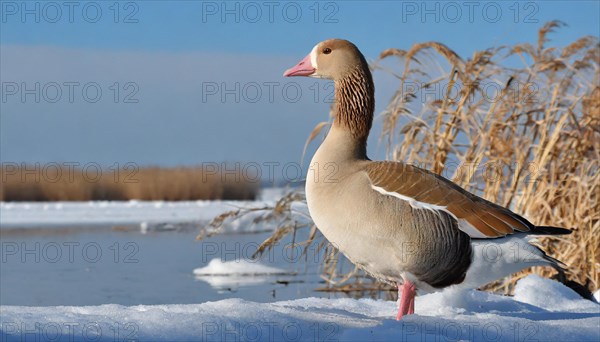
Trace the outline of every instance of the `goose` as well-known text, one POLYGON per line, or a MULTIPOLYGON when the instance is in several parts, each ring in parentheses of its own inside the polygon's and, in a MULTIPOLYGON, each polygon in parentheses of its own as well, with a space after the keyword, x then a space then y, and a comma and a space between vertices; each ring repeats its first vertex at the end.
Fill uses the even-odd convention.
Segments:
POLYGON ((534 225, 526 219, 510 210, 472 194, 443 177, 421 168, 400 162, 370 160, 366 154, 367 140, 372 125, 374 109, 374 84, 366 59, 355 45, 347 40, 331 39, 319 43, 296 65, 284 72, 285 77, 304 76, 334 80, 334 118, 328 133, 311 160, 306 180, 305 191, 309 213, 317 227, 327 239, 353 263, 378 280, 398 286, 398 307, 397 320, 414 313, 415 292, 428 293, 450 287, 473 289, 531 266, 551 266, 562 272, 564 265, 531 243, 537 235, 570 234, 570 229, 534 225))

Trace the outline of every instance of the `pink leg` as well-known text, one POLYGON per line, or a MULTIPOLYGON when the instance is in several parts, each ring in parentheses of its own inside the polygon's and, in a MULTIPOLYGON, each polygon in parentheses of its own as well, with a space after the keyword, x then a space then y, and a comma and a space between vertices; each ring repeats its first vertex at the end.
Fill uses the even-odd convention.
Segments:
POLYGON ((414 314, 414 306, 415 292, 413 292, 413 296, 411 300, 410 299, 410 303, 408 311, 408 313, 406 314, 410 315, 414 314))
POLYGON ((406 315, 414 314, 414 300, 416 291, 415 284, 407 280, 403 280, 402 289, 399 283, 398 286, 400 300, 400 304, 398 313, 396 319, 399 320, 406 315))

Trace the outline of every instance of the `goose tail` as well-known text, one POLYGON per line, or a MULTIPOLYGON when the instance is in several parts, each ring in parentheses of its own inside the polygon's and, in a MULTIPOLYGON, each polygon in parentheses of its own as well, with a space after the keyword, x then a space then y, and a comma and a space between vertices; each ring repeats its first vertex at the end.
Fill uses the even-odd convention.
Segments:
POLYGON ((547 226, 536 226, 530 233, 534 235, 565 235, 570 234, 572 233, 572 229, 563 228, 559 227, 547 226))

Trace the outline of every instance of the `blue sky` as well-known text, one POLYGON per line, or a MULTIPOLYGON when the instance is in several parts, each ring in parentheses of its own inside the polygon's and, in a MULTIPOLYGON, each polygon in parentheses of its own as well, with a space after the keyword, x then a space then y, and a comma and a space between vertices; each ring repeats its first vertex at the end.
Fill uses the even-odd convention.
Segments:
POLYGON ((302 1, 286 2, 264 1, 123 1, 117 7, 114 1, 82 2, 77 6, 58 1, 52 5, 39 1, 3 1, 2 44, 53 45, 80 48, 180 52, 193 51, 270 54, 285 55, 297 53, 305 46, 310 47, 317 41, 332 37, 344 37, 357 43, 365 53, 375 55, 384 48, 429 40, 441 41, 464 53, 487 47, 494 42, 512 43, 536 38, 536 29, 548 20, 559 19, 570 25, 558 38, 570 40, 584 34, 598 35, 600 2, 571 0, 557 1, 495 1, 481 2, 465 1, 302 1), (34 11, 39 5, 40 23, 35 23, 35 14, 24 12, 34 11), (15 12, 13 4, 19 5, 15 12))
MULTIPOLYGON (((428 1, 307 1, 285 2, 263 1, 126 1, 54 2, 1 0, 0 17, 0 76, 2 83, 0 157, 1 162, 96 162, 103 165, 132 162, 142 165, 197 165, 204 162, 243 161, 288 163, 299 162, 305 139, 316 124, 327 119, 329 86, 326 81, 309 79, 283 79, 281 73, 307 54, 318 41, 334 37, 346 38, 354 42, 371 61, 383 50, 392 47, 406 49, 416 42, 438 41, 447 45, 464 57, 487 47, 520 42, 536 42, 538 29, 547 21, 557 19, 568 24, 552 36, 552 44, 564 45, 584 35, 600 36, 600 1, 496 1, 492 2, 428 1), (98 99, 88 92, 102 91, 98 99), (294 92, 299 89, 303 94, 296 99, 294 92)), ((382 109, 397 84, 393 78, 378 70, 375 74, 378 110, 382 109)), ((377 143, 378 124, 369 147, 373 157, 383 157, 384 148, 377 143)))

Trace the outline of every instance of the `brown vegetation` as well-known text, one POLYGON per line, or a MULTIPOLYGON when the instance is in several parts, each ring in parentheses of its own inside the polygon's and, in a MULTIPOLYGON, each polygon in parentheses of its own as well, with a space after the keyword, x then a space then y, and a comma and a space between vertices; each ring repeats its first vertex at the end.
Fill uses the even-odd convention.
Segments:
MULTIPOLYGON (((396 49, 385 50, 373 67, 396 75, 399 81, 398 90, 383 113, 384 130, 380 136, 387 141, 389 158, 414 164, 441 174, 468 190, 525 216, 537 225, 549 225, 573 228, 573 233, 567 236, 541 238, 539 243, 544 250, 567 265, 567 277, 593 290, 600 288, 600 175, 598 171, 600 162, 600 45, 597 37, 583 37, 563 48, 547 47, 548 34, 563 24, 551 21, 541 28, 535 45, 526 43, 477 51, 466 61, 444 44, 433 42, 417 44, 407 51, 396 49), (390 58, 400 58, 399 73, 395 66, 384 68, 390 58)), ((320 243, 330 257, 326 259, 323 268, 323 277, 328 280, 328 288, 373 290, 373 281, 340 259, 336 250, 322 240, 315 239, 314 225, 309 240, 303 243, 320 243)), ((549 268, 533 268, 490 285, 488 289, 509 293, 518 279, 532 272, 551 278, 555 271, 549 268)), ((299 228, 310 225, 291 225, 285 219, 283 224, 265 244, 299 228)), ((292 201, 293 196, 281 200, 292 201)), ((290 208, 280 204, 277 208, 290 208)))
POLYGON ((207 171, 200 167, 159 168, 153 167, 139 169, 133 165, 120 169, 101 170, 97 167, 80 169, 54 163, 46 165, 3 165, 0 169, 0 201, 81 201, 104 200, 109 201, 134 200, 160 200, 173 201, 222 199, 227 200, 251 200, 255 198, 259 188, 258 182, 247 179, 241 173, 222 175, 211 169, 207 171))
MULTIPOLYGON (((548 254, 568 264, 567 277, 593 289, 600 288, 600 172, 600 46, 596 37, 583 37, 563 48, 547 47, 547 35, 560 26, 561 22, 550 22, 540 29, 536 46, 523 44, 480 51, 464 62, 452 50, 438 43, 417 44, 407 51, 395 50, 393 54, 402 56, 404 67, 400 79, 400 88, 384 113, 385 130, 382 135, 387 138, 391 158, 418 165, 444 175, 467 190, 524 215, 537 225, 550 225, 573 228, 573 233, 567 236, 541 238, 539 243, 548 254), (422 72, 418 57, 432 51, 447 62, 450 72, 434 78, 422 72), (429 86, 458 84, 456 93, 447 92, 434 99, 424 99, 416 92, 405 92, 408 81, 429 86), (497 91, 490 95, 490 87, 497 91)), ((532 271, 547 277, 552 275, 553 269, 541 268, 519 273, 510 279, 495 284, 493 288, 502 288, 508 292, 516 280, 532 271)), ((380 58, 391 55, 388 49, 380 58)))

